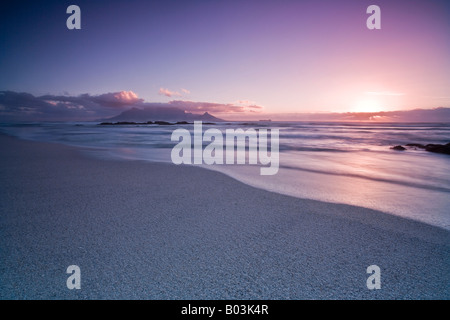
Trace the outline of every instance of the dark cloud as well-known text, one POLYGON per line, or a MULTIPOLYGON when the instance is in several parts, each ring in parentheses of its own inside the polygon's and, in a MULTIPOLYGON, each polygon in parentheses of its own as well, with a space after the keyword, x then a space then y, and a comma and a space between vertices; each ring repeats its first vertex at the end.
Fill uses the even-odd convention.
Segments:
POLYGON ((48 120, 46 121, 89 120, 96 119, 100 117, 111 116, 117 114, 117 109, 137 105, 144 101, 138 98, 136 94, 131 91, 124 91, 99 95, 94 95, 84 94, 77 96, 60 95, 62 96, 52 95, 35 96, 29 93, 9 91, 0 91, 0 121, 37 121, 48 120))
POLYGON ((255 105, 247 105, 225 104, 205 102, 184 101, 176 100, 165 103, 155 103, 145 102, 141 99, 132 91, 124 91, 109 93, 98 95, 82 94, 77 96, 63 95, 51 95, 35 96, 29 93, 9 91, 0 91, 0 121, 4 122, 13 121, 66 121, 95 120, 114 116, 123 111, 133 107, 141 109, 156 107, 175 108, 194 113, 202 113, 206 112, 219 114, 244 113, 250 110, 257 110, 263 108, 255 105))
POLYGON ((250 101, 238 101, 234 103, 224 104, 219 103, 176 100, 165 103, 155 103, 145 102, 132 91, 122 91, 98 95, 82 94, 77 96, 63 95, 51 95, 35 96, 26 92, 0 91, 0 122, 29 121, 85 121, 103 119, 113 117, 124 111, 134 108, 140 109, 157 108, 177 109, 196 114, 202 114, 206 112, 222 118, 239 118, 259 115, 273 120, 290 121, 374 121, 397 122, 450 122, 450 108, 421 109, 401 111, 362 113, 315 113, 273 114, 261 113, 263 108, 250 101))

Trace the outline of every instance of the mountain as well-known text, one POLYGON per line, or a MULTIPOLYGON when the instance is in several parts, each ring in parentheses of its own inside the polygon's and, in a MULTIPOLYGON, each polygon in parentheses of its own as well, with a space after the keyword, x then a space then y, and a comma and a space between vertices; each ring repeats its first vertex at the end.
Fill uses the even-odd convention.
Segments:
POLYGON ((207 112, 203 114, 196 114, 188 113, 180 109, 173 107, 149 107, 141 109, 137 108, 133 108, 129 110, 123 112, 116 116, 104 120, 113 121, 132 121, 136 122, 149 121, 212 121, 219 122, 223 120, 213 116, 207 112))

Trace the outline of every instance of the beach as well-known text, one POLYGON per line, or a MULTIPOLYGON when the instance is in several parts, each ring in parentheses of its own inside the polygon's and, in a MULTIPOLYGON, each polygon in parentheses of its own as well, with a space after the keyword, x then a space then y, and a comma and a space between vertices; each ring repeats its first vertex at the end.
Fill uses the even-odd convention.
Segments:
POLYGON ((0 299, 319 299, 450 299, 450 232, 439 227, 361 207, 302 199, 258 189, 237 181, 222 173, 191 166, 178 166, 167 163, 152 163, 136 160, 100 159, 87 156, 79 148, 52 143, 25 141, 0 134, 1 155, 0 160, 0 299), (378 265, 381 271, 381 290, 369 290, 366 285, 367 266, 378 265), (81 269, 81 290, 68 290, 66 268, 75 264, 81 269))

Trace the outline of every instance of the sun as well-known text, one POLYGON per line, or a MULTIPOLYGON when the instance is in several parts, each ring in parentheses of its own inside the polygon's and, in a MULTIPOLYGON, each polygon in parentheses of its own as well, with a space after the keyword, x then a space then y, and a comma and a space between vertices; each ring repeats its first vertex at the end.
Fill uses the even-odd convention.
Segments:
POLYGON ((367 99, 365 100, 361 100, 356 102, 354 107, 353 110, 355 112, 377 112, 382 110, 380 110, 381 108, 380 103, 376 100, 371 99, 367 99))

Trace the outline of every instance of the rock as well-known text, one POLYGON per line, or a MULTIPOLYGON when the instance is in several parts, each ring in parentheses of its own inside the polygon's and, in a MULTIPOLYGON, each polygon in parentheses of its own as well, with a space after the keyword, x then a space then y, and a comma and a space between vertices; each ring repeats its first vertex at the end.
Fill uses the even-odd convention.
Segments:
POLYGON ((135 122, 121 121, 123 122, 117 122, 113 124, 115 125, 134 125, 137 123, 135 122))
POLYGON ((186 121, 179 121, 175 123, 178 124, 191 124, 186 121))
MULTIPOLYGON (((416 143, 409 143, 411 144, 406 144, 407 147, 413 147, 417 148, 424 149, 429 152, 439 153, 444 154, 450 154, 450 143, 444 144, 446 145, 440 144, 430 144, 424 145, 416 143)), ((393 147, 392 149, 396 148, 397 147, 393 147)), ((402 150, 400 149, 395 149, 398 150, 402 150)))
POLYGON ((394 150, 403 151, 407 149, 403 147, 404 146, 398 145, 390 148, 394 150))
POLYGON ((113 125, 113 123, 109 122, 104 122, 100 123, 100 125, 113 125))
POLYGON ((173 125, 173 123, 171 123, 164 121, 155 121, 154 124, 161 125, 173 125))
POLYGON ((410 143, 412 144, 406 144, 406 146, 411 147, 415 147, 423 149, 427 148, 424 146, 425 145, 414 143, 410 143))
POLYGON ((435 144, 429 144, 425 146, 425 150, 431 152, 437 153, 446 154, 450 155, 450 143, 445 144, 447 145, 435 144))

